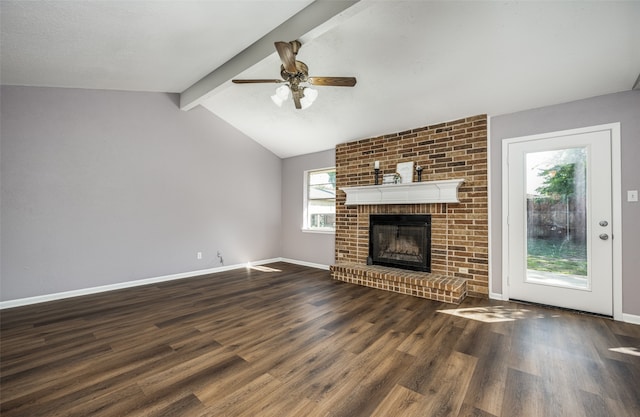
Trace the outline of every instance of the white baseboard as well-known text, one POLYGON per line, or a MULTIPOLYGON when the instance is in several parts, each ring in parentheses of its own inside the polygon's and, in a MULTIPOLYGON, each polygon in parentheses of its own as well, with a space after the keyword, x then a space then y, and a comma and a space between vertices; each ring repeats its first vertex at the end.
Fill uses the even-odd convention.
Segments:
POLYGON ((51 301, 80 296, 128 288, 156 283, 193 277, 232 270, 246 267, 246 264, 238 264, 207 269, 174 274, 131 281, 114 284, 56 293, 18 299, 0 302, 0 309, 10 308, 51 301))
POLYGON ((284 262, 328 270, 328 266, 290 259, 280 258, 267 259, 251 262, 244 264, 237 264, 168 275, 101 286, 69 291, 24 298, 0 302, 0 310, 57 300, 128 288, 162 282, 188 278, 249 267, 252 265, 262 265, 281 261, 284 262))
POLYGON ((503 296, 503 294, 493 293, 494 292, 489 292, 489 298, 495 300, 503 300, 504 302, 505 298, 503 296))
POLYGON ((622 321, 628 323, 640 325, 640 316, 636 315, 629 314, 625 313, 622 313, 622 321))
POLYGON ((286 258, 280 258, 281 261, 293 264, 315 268, 319 269, 328 270, 330 269, 330 266, 328 265, 314 263, 286 258))
POLYGON ((248 262, 248 263, 242 266, 249 267, 253 265, 262 265, 276 262, 280 262, 284 260, 283 259, 279 257, 278 258, 274 258, 257 261, 248 262))

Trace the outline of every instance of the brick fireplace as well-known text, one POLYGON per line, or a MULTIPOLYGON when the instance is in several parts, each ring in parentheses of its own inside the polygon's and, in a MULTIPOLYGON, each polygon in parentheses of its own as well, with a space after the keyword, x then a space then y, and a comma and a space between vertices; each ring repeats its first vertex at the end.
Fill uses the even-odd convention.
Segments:
MULTIPOLYGON (((462 119, 342 144, 336 147, 336 183, 338 191, 336 198, 336 264, 331 267, 334 279, 450 302, 460 302, 464 295, 451 293, 454 288, 474 296, 488 296, 488 220, 487 169, 487 115, 480 115, 462 119), (377 214, 397 214, 402 215, 427 214, 431 216, 431 273, 367 265, 369 253, 369 218, 377 214), (422 167, 422 182, 458 179, 464 179, 458 190, 459 203, 385 204, 345 205, 346 195, 341 188, 374 185, 373 161, 380 161, 380 175, 396 173, 396 163, 411 162, 422 167)), ((418 179, 414 171, 414 183, 418 179)))
POLYGON ((369 243, 369 255, 367 259, 367 265, 379 265, 430 272, 431 264, 430 260, 431 254, 431 222, 430 215, 422 215, 418 214, 410 215, 387 214, 370 216, 369 243))

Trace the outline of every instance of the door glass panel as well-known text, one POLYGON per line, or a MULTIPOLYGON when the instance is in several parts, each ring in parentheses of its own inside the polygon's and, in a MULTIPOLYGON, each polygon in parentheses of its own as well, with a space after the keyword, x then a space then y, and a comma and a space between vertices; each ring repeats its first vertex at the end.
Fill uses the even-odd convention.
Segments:
POLYGON ((586 174, 587 148, 568 148, 559 150, 526 153, 526 219, 527 241, 527 269, 526 282, 531 283, 585 289, 589 289, 587 241, 587 193, 586 174))

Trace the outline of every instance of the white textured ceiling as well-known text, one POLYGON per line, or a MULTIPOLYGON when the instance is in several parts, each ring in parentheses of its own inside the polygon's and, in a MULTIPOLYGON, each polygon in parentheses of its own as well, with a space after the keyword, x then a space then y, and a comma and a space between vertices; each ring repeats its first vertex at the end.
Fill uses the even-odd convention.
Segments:
POLYGON ((181 92, 309 4, 313 0, 261 1, 235 0, 231 1, 139 0, 112 0, 12 1, 0 0, 1 80, 3 84, 166 92, 181 92))
MULTIPOLYGON (((304 42, 297 59, 306 62, 313 76, 357 76, 358 82, 354 88, 318 87, 319 97, 311 108, 296 111, 291 101, 278 109, 269 98, 276 86, 272 84, 234 85, 229 80, 208 94, 201 104, 279 156, 286 157, 333 148, 337 143, 384 134, 482 113, 497 115, 631 89, 640 71, 640 1, 513 2, 509 1, 385 1, 361 0, 353 12, 325 30, 300 37, 304 42)), ((115 1, 13 2, 2 0, 2 84, 11 84, 177 92, 183 91, 306 6, 311 1, 115 1)), ((230 78, 279 78, 279 59, 275 53, 230 78)))

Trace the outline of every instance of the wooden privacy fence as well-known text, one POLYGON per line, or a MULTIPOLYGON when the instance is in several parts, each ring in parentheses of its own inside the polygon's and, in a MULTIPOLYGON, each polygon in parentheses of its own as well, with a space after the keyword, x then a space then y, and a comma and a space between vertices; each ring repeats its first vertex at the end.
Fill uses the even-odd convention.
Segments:
POLYGON ((573 198, 564 198, 556 199, 527 196, 527 235, 529 238, 546 239, 568 239, 575 242, 583 242, 586 238, 586 209, 582 200, 577 201, 573 198))

